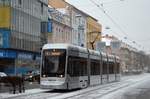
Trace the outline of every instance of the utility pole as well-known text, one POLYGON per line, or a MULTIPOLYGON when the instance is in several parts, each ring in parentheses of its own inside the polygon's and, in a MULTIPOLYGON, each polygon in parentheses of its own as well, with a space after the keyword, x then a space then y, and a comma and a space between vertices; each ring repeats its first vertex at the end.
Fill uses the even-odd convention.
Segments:
POLYGON ((88 33, 96 33, 97 34, 93 41, 90 41, 90 44, 92 48, 93 51, 94 49, 94 44, 98 38, 101 33, 100 31, 93 31, 88 33))

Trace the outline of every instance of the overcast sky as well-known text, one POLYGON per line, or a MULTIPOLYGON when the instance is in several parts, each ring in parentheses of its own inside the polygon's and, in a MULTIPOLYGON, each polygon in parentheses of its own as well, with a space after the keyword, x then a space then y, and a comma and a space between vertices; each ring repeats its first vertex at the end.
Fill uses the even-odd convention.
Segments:
MULTIPOLYGON (((78 8, 94 17, 95 18, 99 20, 99 23, 101 23, 103 27, 103 34, 109 34, 114 35, 120 39, 121 40, 128 43, 129 44, 136 47, 148 52, 148 51, 150 52, 150 10, 150 0, 65 0, 67 1, 78 8), (103 4, 103 9, 105 9, 106 13, 105 15, 104 12, 93 3, 90 1, 94 1, 97 5, 99 5, 103 4), (106 27, 110 27, 110 29, 105 29, 106 27), (107 17, 109 16, 112 18, 109 18, 107 17), (111 19, 114 21, 112 23, 111 19), (123 39, 126 38, 128 39, 123 39)), ((101 5, 100 7, 102 7, 101 5)))

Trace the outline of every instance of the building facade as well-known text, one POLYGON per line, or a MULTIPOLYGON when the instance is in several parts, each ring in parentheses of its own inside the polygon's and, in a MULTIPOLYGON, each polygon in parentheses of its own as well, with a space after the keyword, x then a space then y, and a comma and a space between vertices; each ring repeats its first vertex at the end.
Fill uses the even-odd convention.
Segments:
POLYGON ((70 22, 70 17, 66 14, 59 11, 53 8, 48 7, 50 8, 48 9, 49 15, 49 21, 50 25, 48 25, 49 27, 47 28, 52 28, 49 30, 52 30, 48 32, 48 43, 71 43, 71 34, 72 30, 70 22))
POLYGON ((72 34, 73 42, 72 40, 73 44, 84 47, 87 47, 86 42, 86 34, 87 28, 86 30, 87 24, 86 23, 87 15, 88 14, 86 14, 73 6, 69 6, 71 7, 71 19, 72 23, 71 21, 72 25, 72 29, 73 27, 72 32, 73 36, 72 34))
POLYGON ((98 24, 98 21, 94 18, 90 16, 88 17, 87 18, 87 29, 86 38, 87 38, 86 42, 87 44, 87 48, 96 50, 96 43, 100 41, 101 41, 102 26, 99 22, 98 24))
POLYGON ((67 42, 69 43, 80 46, 86 47, 86 26, 87 28, 86 24, 87 26, 86 21, 86 19, 88 15, 75 7, 72 5, 68 3, 63 0, 49 0, 49 5, 58 10, 59 11, 63 12, 64 13, 69 16, 70 20, 70 25, 72 29, 72 30, 69 36, 70 36, 70 38, 71 42, 67 42))
POLYGON ((6 72, 7 74, 14 75, 26 73, 27 71, 40 68, 39 67, 40 51, 41 46, 45 43, 46 43, 45 36, 46 34, 41 30, 46 29, 43 27, 43 23, 47 21, 48 17, 47 13, 48 1, 46 0, 0 0, 0 67, 2 72, 6 72))
MULTIPOLYGON (((121 41, 117 38, 113 36, 108 35, 104 35, 106 36, 103 36, 102 42, 106 42, 105 44, 106 48, 104 48, 104 51, 102 47, 100 50, 110 54, 114 54, 119 56, 120 58, 121 64, 121 68, 122 74, 127 74, 140 73, 144 70, 144 66, 145 68, 147 64, 145 60, 146 60, 147 55, 138 50, 130 45, 125 43, 121 41)), ((102 44, 100 45, 104 47, 104 44, 103 43, 99 43, 102 44)))

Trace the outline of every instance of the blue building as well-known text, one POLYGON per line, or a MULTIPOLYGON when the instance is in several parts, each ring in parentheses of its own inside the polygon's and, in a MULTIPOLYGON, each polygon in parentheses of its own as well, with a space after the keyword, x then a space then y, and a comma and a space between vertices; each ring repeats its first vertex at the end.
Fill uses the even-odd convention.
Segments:
POLYGON ((47 42, 47 33, 45 32, 47 29, 46 25, 48 20, 47 10, 48 8, 48 0, 0 0, 0 72, 4 72, 10 75, 18 75, 26 73, 29 71, 35 70, 39 70, 40 60, 40 50, 43 45, 43 44, 47 42))

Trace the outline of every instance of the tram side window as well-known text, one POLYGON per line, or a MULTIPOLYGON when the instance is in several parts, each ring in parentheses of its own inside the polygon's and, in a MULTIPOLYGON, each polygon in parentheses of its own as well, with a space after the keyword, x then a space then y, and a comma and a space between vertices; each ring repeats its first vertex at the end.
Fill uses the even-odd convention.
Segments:
POLYGON ((107 74, 107 62, 104 62, 103 65, 103 71, 102 69, 103 73, 101 74, 107 74))
POLYGON ((109 64, 109 74, 114 74, 114 64, 115 63, 111 62, 109 64))
POLYGON ((99 60, 91 60, 91 75, 100 75, 100 64, 99 60))
POLYGON ((87 75, 87 59, 85 58, 71 56, 68 58, 68 71, 67 71, 70 76, 83 76, 87 75))

